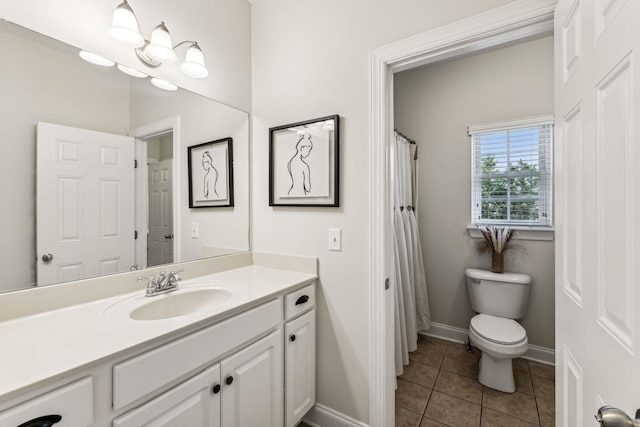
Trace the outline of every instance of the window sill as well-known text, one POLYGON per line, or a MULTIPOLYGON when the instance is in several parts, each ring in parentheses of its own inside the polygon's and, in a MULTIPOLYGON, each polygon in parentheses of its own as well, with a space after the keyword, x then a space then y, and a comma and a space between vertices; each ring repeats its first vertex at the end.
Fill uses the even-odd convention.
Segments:
MULTIPOLYGON (((553 241, 554 239, 555 229, 546 227, 537 227, 515 226, 510 227, 516 231, 516 238, 519 240, 542 241, 553 241)), ((471 238, 483 238, 482 234, 475 225, 468 225, 467 228, 471 238)))

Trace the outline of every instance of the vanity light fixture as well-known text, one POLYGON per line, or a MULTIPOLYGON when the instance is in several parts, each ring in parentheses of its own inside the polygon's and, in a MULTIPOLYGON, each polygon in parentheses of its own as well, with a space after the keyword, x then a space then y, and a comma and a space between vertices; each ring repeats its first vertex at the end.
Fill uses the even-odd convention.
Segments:
POLYGON ((79 52, 79 56, 86 61, 96 65, 108 67, 115 65, 116 63, 92 52, 82 50, 79 52))
POLYGON ((124 73, 133 77, 140 78, 144 78, 148 77, 148 75, 137 70, 123 65, 118 63, 117 67, 120 71, 124 73))
POLYGON ((174 91, 178 89, 179 88, 175 85, 164 80, 157 78, 153 77, 155 78, 151 78, 151 83, 155 86, 161 89, 169 91, 174 91))
POLYGON ((208 71, 205 65, 204 56, 201 49, 196 41, 183 41, 173 46, 171 36, 163 21, 153 30, 150 40, 146 40, 142 34, 137 18, 127 0, 123 1, 114 11, 112 23, 109 33, 115 39, 128 46, 134 47, 138 58, 146 67, 156 68, 163 64, 170 64, 177 60, 175 49, 184 44, 190 44, 187 50, 184 61, 180 67, 181 72, 189 77, 196 78, 204 78, 208 76, 208 71))

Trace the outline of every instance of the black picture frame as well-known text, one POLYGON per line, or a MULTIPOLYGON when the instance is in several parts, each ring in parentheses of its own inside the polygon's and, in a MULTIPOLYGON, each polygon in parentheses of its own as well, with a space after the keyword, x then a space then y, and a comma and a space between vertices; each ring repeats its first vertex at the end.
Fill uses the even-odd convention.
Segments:
POLYGON ((229 207, 234 206, 233 165, 233 139, 229 137, 187 147, 189 200, 189 208, 206 208, 229 207))
POLYGON ((275 127, 269 129, 269 206, 328 207, 339 207, 339 151, 340 119, 338 114, 275 127))

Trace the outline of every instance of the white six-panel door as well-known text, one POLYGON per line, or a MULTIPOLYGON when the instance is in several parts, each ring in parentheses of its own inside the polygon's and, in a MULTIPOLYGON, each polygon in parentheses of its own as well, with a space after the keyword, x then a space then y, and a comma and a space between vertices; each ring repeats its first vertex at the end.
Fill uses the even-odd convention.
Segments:
POLYGON ((40 122, 37 131, 37 273, 38 286, 126 271, 134 264, 134 140, 130 137, 40 122), (51 259, 46 261, 48 253, 51 259))
POLYGON ((149 184, 148 195, 149 200, 148 205, 148 227, 149 227, 147 239, 148 243, 147 265, 149 266, 173 263, 174 245, 172 187, 172 160, 170 159, 154 163, 149 163, 148 168, 149 173, 148 180, 149 184))
POLYGON ((640 123, 640 24, 640 2, 636 0, 559 0, 555 18, 556 68, 556 228, 556 338, 557 426, 595 426, 594 413, 603 404, 617 406, 632 416, 640 405, 640 288, 640 162, 640 147, 637 128, 640 123))

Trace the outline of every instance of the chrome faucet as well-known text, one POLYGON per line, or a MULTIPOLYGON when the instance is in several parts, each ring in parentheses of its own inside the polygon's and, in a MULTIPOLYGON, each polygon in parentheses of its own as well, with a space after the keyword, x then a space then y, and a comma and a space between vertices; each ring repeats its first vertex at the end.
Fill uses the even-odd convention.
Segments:
POLYGON ((148 282, 146 290, 146 296, 149 297, 167 293, 178 290, 178 281, 181 280, 178 274, 185 270, 179 270, 177 271, 172 271, 167 274, 163 271, 159 273, 157 278, 153 275, 146 277, 139 277, 137 281, 148 279, 148 282))

